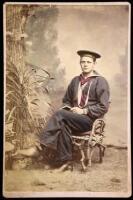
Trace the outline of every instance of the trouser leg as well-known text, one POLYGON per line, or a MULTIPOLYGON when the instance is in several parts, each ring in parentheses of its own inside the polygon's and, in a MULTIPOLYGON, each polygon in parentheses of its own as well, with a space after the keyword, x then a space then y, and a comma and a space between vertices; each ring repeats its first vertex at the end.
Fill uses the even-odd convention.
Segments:
POLYGON ((48 147, 56 150, 58 157, 59 160, 71 160, 72 158, 72 143, 70 135, 75 133, 79 133, 90 130, 92 126, 92 120, 88 118, 88 116, 76 114, 69 111, 63 110, 59 110, 52 116, 47 125, 45 129, 45 131, 40 134, 40 143, 48 147))

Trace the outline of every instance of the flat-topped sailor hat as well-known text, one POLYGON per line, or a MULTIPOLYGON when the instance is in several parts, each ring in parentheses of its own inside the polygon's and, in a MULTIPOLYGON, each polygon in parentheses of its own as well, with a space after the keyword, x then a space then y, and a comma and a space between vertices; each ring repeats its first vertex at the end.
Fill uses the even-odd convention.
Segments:
POLYGON ((94 59, 100 58, 101 56, 101 55, 95 52, 86 50, 81 50, 77 51, 77 54, 81 57, 86 56, 90 57, 94 59))

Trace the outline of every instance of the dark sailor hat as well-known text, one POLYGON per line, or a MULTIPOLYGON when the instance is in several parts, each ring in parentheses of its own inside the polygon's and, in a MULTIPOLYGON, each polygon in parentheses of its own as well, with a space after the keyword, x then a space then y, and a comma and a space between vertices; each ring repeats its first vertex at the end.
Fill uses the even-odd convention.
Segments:
POLYGON ((101 57, 101 55, 95 52, 90 51, 86 50, 80 50, 76 52, 78 53, 77 54, 82 57, 85 56, 92 57, 90 58, 96 59, 101 57))

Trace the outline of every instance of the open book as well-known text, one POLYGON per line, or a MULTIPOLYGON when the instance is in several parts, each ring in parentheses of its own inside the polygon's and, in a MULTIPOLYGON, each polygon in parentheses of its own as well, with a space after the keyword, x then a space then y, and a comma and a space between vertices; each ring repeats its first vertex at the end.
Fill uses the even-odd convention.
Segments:
POLYGON ((71 110, 71 107, 68 105, 63 105, 65 106, 61 107, 61 109, 70 110, 71 110))

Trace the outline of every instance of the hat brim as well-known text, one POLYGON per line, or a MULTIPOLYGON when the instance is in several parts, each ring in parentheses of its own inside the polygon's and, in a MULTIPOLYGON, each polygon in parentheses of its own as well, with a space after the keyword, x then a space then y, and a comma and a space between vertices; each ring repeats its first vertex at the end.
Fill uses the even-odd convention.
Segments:
POLYGON ((90 51, 86 50, 81 50, 77 51, 77 54, 82 57, 84 56, 93 57, 91 58, 96 58, 96 59, 101 57, 101 55, 95 52, 90 51))

